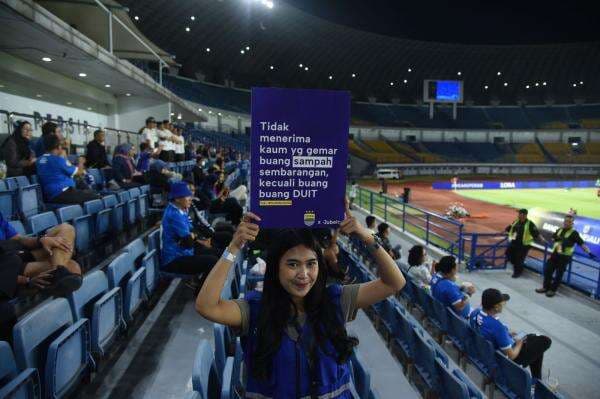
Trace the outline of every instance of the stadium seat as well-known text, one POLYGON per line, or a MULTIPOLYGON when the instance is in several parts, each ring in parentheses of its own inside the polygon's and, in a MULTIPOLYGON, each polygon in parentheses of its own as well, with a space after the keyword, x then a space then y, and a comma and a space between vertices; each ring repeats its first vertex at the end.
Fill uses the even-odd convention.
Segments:
POLYGON ((130 225, 135 225, 137 213, 136 215, 137 204, 136 206, 137 200, 135 199, 131 199, 129 191, 123 191, 118 193, 117 194, 118 198, 121 203, 125 204, 124 208, 124 220, 130 225))
POLYGON ((104 356, 116 338, 122 318, 121 307, 122 301, 120 287, 109 288, 108 280, 104 272, 98 270, 86 275, 83 279, 82 286, 77 290, 69 295, 68 299, 73 314, 74 320, 89 319, 91 326, 91 352, 100 356, 104 356))
POLYGON ((58 217, 59 223, 69 223, 73 225, 76 234, 75 239, 75 247, 79 253, 86 253, 90 248, 90 244, 93 233, 93 220, 91 215, 85 214, 81 206, 79 205, 69 205, 58 209, 55 211, 58 217))
POLYGON ((104 203, 100 200, 92 200, 84 203, 83 208, 85 213, 92 216, 92 222, 94 226, 94 240, 97 241, 108 233, 110 228, 111 218, 111 209, 105 209, 104 203))
POLYGON ((217 374, 218 380, 220 383, 224 382, 223 377, 223 372, 228 355, 231 351, 231 346, 232 344, 230 336, 226 327, 222 324, 214 323, 213 325, 214 347, 215 369, 217 374))
POLYGON ((28 368, 21 372, 18 370, 11 347, 6 341, 0 341, 0 398, 15 398, 32 399, 40 397, 40 387, 38 371, 34 368, 28 368))
POLYGON ((87 169, 87 171, 92 177, 93 177, 94 181, 93 189, 99 192, 102 192, 105 188, 105 181, 104 176, 101 170, 93 168, 87 169))
POLYGON ((351 363, 353 372, 353 378, 355 390, 359 398, 364 399, 369 399, 370 395, 370 391, 371 379, 370 375, 364 365, 364 361, 362 357, 356 348, 350 358, 351 363))
POLYGON ((200 393, 195 391, 190 391, 185 394, 184 399, 202 399, 202 397, 200 393))
POLYGON ((26 187, 32 184, 26 176, 17 176, 13 178, 15 180, 18 187, 26 187))
POLYGON ((149 298, 155 288, 160 274, 159 263, 159 253, 153 249, 144 256, 142 260, 141 265, 145 268, 146 272, 145 279, 146 294, 149 298))
POLYGON ((541 380, 536 380, 535 387, 534 399, 565 399, 562 395, 552 391, 552 389, 541 380))
POLYGON ((111 222, 112 230, 116 232, 123 231, 124 227, 124 216, 125 204, 119 202, 116 196, 111 194, 111 195, 104 196, 102 200, 104 204, 105 209, 111 209, 111 222))
POLYGON ((22 219, 24 220, 31 216, 35 215, 43 211, 44 209, 42 200, 41 189, 38 184, 35 184, 24 187, 19 187, 17 194, 17 207, 22 219))
POLYGON ((146 217, 147 214, 148 196, 147 194, 142 194, 139 188, 133 188, 128 190, 131 199, 136 201, 136 220, 140 220, 146 217))
POLYGON ((152 250, 157 250, 157 252, 160 252, 161 247, 160 243, 161 229, 157 228, 150 233, 148 234, 147 241, 148 252, 152 250))
POLYGON ((507 357, 501 351, 496 351, 496 355, 497 371, 494 378, 496 386, 508 399, 523 399, 531 397, 531 391, 532 379, 530 371, 515 363, 507 357))
POLYGON ((111 261, 107 268, 107 272, 110 288, 120 287, 123 294, 123 309, 122 313, 126 323, 132 322, 135 313, 145 298, 144 281, 145 269, 142 267, 135 271, 134 265, 129 253, 126 252, 119 255, 111 261))
POLYGON ((407 375, 410 372, 412 364, 414 361, 414 343, 413 324, 406 314, 402 312, 398 306, 395 311, 397 314, 397 329, 393 335, 392 343, 398 348, 406 366, 407 375))
POLYGON ((234 377, 234 373, 235 361, 233 357, 227 357, 223 371, 220 398, 223 399, 236 399, 235 382, 234 377))
POLYGON ((196 353, 192 373, 192 386, 195 391, 199 392, 202 399, 211 399, 216 397, 217 378, 213 353, 209 343, 207 340, 203 340, 199 345, 196 353))
POLYGON ((473 383, 460 369, 455 368, 452 373, 455 377, 464 383, 467 388, 469 392, 469 399, 484 399, 485 396, 473 383))
POLYGON ((8 189, 3 181, 0 181, 0 212, 6 220, 14 219, 18 217, 18 213, 16 203, 17 191, 8 189))
POLYGON ((18 235, 25 236, 27 235, 25 228, 20 220, 13 220, 8 223, 14 228, 18 235))
POLYGON ((129 253, 132 261, 136 267, 141 265, 142 257, 146 252, 146 246, 143 241, 139 237, 125 246, 123 250, 129 253))
POLYGON ((446 308, 448 325, 447 332, 447 337, 452 343, 457 350, 459 355, 459 363, 464 356, 466 356, 468 340, 470 336, 469 328, 470 328, 466 320, 457 314, 450 308, 446 308))
POLYGON ((429 294, 423 289, 419 287, 412 282, 413 286, 413 291, 415 294, 416 302, 415 304, 425 319, 429 315, 433 314, 433 311, 431 307, 431 301, 428 301, 429 294))
POLYGON ((442 389, 439 390, 440 399, 471 399, 467 386, 446 367, 440 359, 436 358, 435 363, 437 372, 442 389))
MULTIPOLYGON (((423 381, 427 389, 427 393, 432 392, 439 392, 440 385, 435 364, 436 355, 440 355, 442 354, 434 349, 434 343, 426 338, 423 332, 418 326, 413 329, 413 334, 415 346, 414 355, 414 366, 416 371, 423 381)), ((447 365, 448 361, 447 356, 443 355, 440 360, 447 365)))
POLYGON ((11 178, 6 178, 4 181, 8 190, 17 190, 19 186, 17 180, 13 177, 9 177, 11 178))
POLYGON ((43 233, 47 230, 59 224, 55 214, 52 212, 44 212, 46 213, 37 214, 30 217, 27 221, 30 231, 32 235, 38 235, 43 233))
POLYGON ((374 306, 375 311, 377 315, 378 324, 384 328, 384 335, 389 343, 389 338, 393 333, 396 329, 396 317, 395 306, 394 302, 391 298, 387 298, 374 306))
POLYGON ((22 369, 31 368, 38 368, 46 398, 62 398, 69 394, 71 390, 77 386, 80 379, 88 371, 90 358, 89 343, 88 320, 84 318, 73 323, 72 315, 67 299, 61 298, 40 305, 21 319, 13 328, 14 351, 18 366, 22 369))
POLYGON ((484 390, 486 385, 493 385, 494 378, 497 366, 495 358, 495 352, 491 343, 484 338, 476 331, 469 326, 468 328, 469 334, 467 344, 467 356, 471 362, 484 376, 483 384, 484 390))

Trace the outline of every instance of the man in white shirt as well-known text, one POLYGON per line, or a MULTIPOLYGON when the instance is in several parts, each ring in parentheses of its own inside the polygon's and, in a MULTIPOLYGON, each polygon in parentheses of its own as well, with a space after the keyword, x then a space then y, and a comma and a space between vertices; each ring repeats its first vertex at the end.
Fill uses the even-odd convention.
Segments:
POLYGON ((177 141, 175 145, 175 161, 177 162, 181 162, 185 161, 185 143, 184 139, 182 135, 182 128, 178 127, 174 127, 174 136, 173 136, 176 140, 177 141))
POLYGON ((157 155, 160 150, 158 144, 158 139, 156 127, 157 127, 156 121, 154 117, 150 117, 146 119, 145 126, 142 131, 142 141, 146 142, 151 150, 153 155, 157 155))
POLYGON ((165 120, 157 123, 157 133, 159 140, 159 144, 163 147, 159 158, 165 162, 174 162, 174 149, 173 145, 172 134, 169 128, 169 121, 165 120))

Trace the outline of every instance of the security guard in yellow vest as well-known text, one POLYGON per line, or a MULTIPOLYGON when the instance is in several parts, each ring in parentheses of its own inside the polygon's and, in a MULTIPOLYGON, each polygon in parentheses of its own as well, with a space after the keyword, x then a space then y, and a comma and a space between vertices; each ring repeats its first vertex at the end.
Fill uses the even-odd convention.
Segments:
POLYGON ((506 227, 505 231, 509 237, 509 246, 506 252, 507 259, 513 266, 513 278, 517 278, 522 274, 524 267, 524 262, 527 256, 529 250, 534 241, 540 237, 539 231, 534 223, 528 219, 528 209, 520 209, 518 212, 518 218, 510 225, 506 227))
POLYGON ((563 227, 558 229, 553 235, 553 242, 552 253, 546 263, 544 270, 544 278, 543 287, 535 290, 538 293, 545 293, 547 297, 554 297, 562 279, 563 275, 572 258, 577 243, 590 258, 595 259, 596 257, 585 244, 579 234, 573 227, 574 218, 573 215, 565 215, 563 223, 563 227))

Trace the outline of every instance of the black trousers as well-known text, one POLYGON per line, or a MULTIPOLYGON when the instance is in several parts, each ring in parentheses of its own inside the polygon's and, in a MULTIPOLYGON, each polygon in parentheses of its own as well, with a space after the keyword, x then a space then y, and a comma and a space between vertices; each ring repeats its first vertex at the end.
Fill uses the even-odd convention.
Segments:
POLYGON ((515 363, 525 367, 529 366, 533 377, 538 379, 542 379, 542 367, 544 352, 548 350, 552 343, 551 339, 546 336, 532 334, 528 334, 525 339, 519 355, 514 359, 515 363))
POLYGON ((507 258, 509 262, 513 265, 513 269, 515 273, 521 273, 524 268, 524 263, 528 253, 530 246, 526 246, 521 243, 515 241, 511 241, 507 250, 507 258))
POLYGON ((47 202, 53 203, 64 204, 82 204, 87 201, 101 199, 101 196, 93 190, 77 190, 73 188, 69 188, 47 202))
POLYGON ((200 287, 202 286, 207 276, 217 262, 220 257, 210 254, 204 255, 194 254, 196 255, 180 257, 167 264, 163 269, 163 271, 171 273, 194 275, 200 277, 200 287))
POLYGON ((544 270, 544 278, 543 287, 548 290, 556 291, 560 285, 562 281, 563 276, 571 257, 554 254, 552 254, 546 263, 544 270))

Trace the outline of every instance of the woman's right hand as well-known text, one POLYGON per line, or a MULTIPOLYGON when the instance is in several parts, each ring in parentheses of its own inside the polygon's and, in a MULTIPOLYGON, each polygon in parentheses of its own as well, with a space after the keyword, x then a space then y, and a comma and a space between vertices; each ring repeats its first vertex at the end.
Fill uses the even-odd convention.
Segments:
POLYGON ((259 225, 253 222, 257 221, 261 221, 260 217, 248 211, 244 216, 241 223, 239 224, 229 245, 229 249, 231 253, 236 253, 248 242, 253 242, 256 238, 259 232, 259 225))

